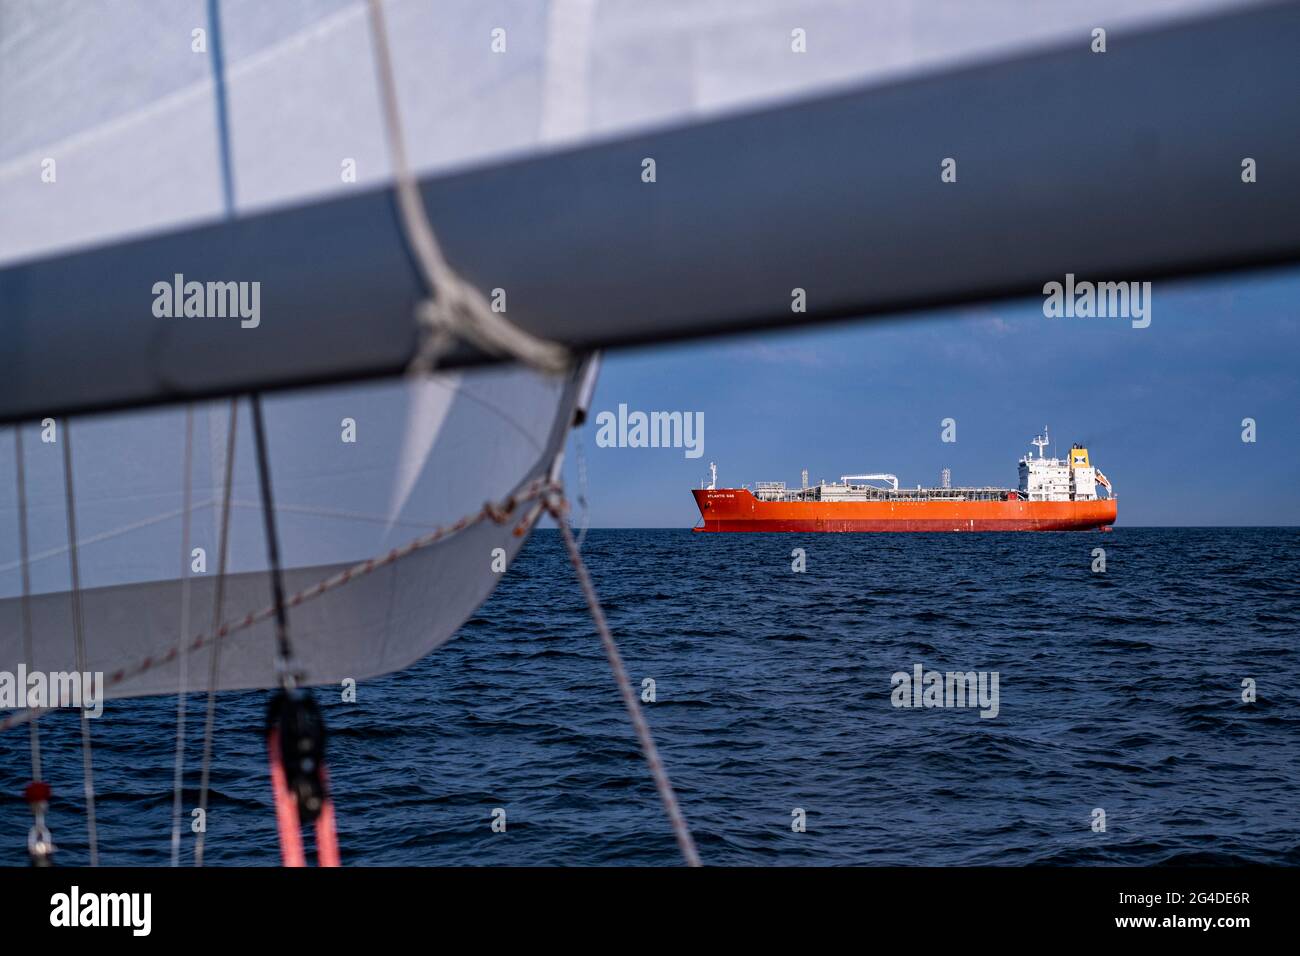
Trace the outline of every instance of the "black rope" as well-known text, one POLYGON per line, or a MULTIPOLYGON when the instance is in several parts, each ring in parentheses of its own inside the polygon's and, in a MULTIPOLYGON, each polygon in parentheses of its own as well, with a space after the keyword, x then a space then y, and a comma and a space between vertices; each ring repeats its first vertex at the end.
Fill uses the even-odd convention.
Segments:
POLYGON ((321 865, 337 865, 337 848, 325 765, 326 731, 323 719, 309 689, 296 687, 298 675, 291 668, 292 650, 289 640, 281 561, 275 517, 267 443, 260 394, 253 393, 251 400, 259 479, 274 603, 281 689, 273 694, 269 702, 266 725, 268 746, 272 748, 272 767, 279 763, 284 777, 276 786, 294 799, 294 810, 287 817, 278 794, 276 802, 283 856, 288 866, 293 858, 285 841, 286 829, 295 831, 304 823, 317 823, 317 856, 321 865))
POLYGON ((278 536, 275 519, 268 453, 260 394, 254 393, 251 397, 251 402, 259 479, 276 624, 276 643, 280 660, 282 684, 288 689, 294 685, 294 676, 288 668, 293 654, 288 635, 287 614, 284 599, 283 574, 280 558, 278 536))

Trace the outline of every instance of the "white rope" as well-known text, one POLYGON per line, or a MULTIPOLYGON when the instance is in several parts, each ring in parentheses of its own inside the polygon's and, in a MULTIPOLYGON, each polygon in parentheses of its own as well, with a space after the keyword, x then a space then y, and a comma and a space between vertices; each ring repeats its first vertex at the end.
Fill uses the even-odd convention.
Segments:
POLYGON ((171 845, 171 866, 178 867, 180 855, 187 699, 188 695, 187 672, 188 657, 186 636, 190 629, 190 580, 189 573, 190 549, 192 478, 193 405, 186 406, 184 466, 183 470, 183 499, 181 539, 181 626, 178 636, 178 688, 176 745, 174 767, 171 845))
MULTIPOLYGON (((72 619, 77 672, 84 675, 87 670, 77 540, 71 442, 69 421, 65 418, 63 422, 63 455, 71 585, 72 619)), ((86 802, 87 826, 90 866, 98 866, 98 856, 91 732, 85 705, 85 694, 80 696, 80 719, 83 763, 83 785, 86 802)))
MULTIPOLYGON (((218 572, 215 584, 212 633, 216 633, 220 625, 227 567, 228 543, 236 436, 238 398, 232 399, 231 404, 224 473, 224 485, 219 546, 218 572)), ((217 682, 219 667, 220 643, 214 643, 209 651, 210 661, 201 773, 199 806, 202 825, 196 836, 195 849, 195 867, 202 867, 207 821, 207 809, 214 730, 217 682)))
MULTIPOLYGON (((25 466, 21 426, 15 426, 16 488, 19 509, 18 520, 18 529, 21 575, 21 610, 24 656, 29 667, 35 668, 32 620, 30 602, 30 586, 29 546, 25 476, 25 466)), ((30 742, 33 782, 41 782, 43 773, 38 725, 36 721, 31 721, 30 742)))
MULTIPOLYGON (((25 468, 21 424, 15 427, 16 487, 18 506, 18 530, 21 573, 21 611, 24 658, 30 668, 35 668, 33 630, 30 601, 31 592, 25 468)), ((28 851, 34 865, 48 864, 55 847, 45 819, 46 801, 33 798, 30 806, 34 818, 28 836, 28 851)), ((32 769, 32 784, 37 787, 43 783, 43 765, 38 721, 32 720, 30 727, 29 741, 32 769)))
POLYGON ((688 866, 697 867, 701 865, 691 832, 681 811, 666 770, 661 761, 654 740, 616 644, 609 629, 592 582, 568 523, 563 502, 552 498, 547 505, 558 525, 618 686, 683 857, 688 866))
POLYGON ((424 339, 410 369, 413 374, 430 373, 456 337, 494 355, 506 356, 545 372, 562 372, 570 366, 570 354, 563 346, 535 337, 492 310, 482 292, 459 276, 444 258, 421 197, 417 181, 408 164, 383 11, 382 0, 369 0, 371 27, 387 139, 393 169, 398 210, 406 243, 422 274, 429 297, 417 307, 417 317, 424 339))

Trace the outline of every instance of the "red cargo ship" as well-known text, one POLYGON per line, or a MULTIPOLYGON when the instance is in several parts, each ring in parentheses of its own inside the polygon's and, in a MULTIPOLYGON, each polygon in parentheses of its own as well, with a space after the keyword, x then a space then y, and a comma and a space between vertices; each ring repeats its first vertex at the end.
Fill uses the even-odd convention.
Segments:
POLYGON ((708 486, 692 491, 704 522, 696 531, 722 532, 1045 531, 1107 529, 1117 518, 1117 500, 1109 480, 1090 463, 1087 449, 1074 444, 1067 459, 1045 458, 1043 450, 1049 443, 1046 432, 1031 443, 1038 446, 1038 456, 1026 455, 1020 462, 1020 481, 1018 489, 950 487, 946 468, 942 486, 935 488, 899 489, 897 477, 890 474, 846 475, 837 483, 808 484, 805 470, 802 488, 788 490, 782 482, 758 482, 754 488, 716 488, 716 465, 710 464, 712 478, 708 486))

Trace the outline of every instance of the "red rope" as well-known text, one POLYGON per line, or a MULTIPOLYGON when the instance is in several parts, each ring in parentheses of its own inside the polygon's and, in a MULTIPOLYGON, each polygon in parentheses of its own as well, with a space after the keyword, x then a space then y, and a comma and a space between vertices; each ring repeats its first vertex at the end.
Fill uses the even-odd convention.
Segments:
POLYGON ((321 773, 327 795, 316 822, 316 838, 318 867, 340 867, 340 861, 333 803, 329 793, 329 776, 326 768, 322 766, 321 773))
MULTIPOLYGON (((306 852, 302 837, 301 823, 296 798, 289 790, 281 754, 281 740, 279 728, 275 728, 268 733, 267 738, 270 771, 283 867, 307 867, 306 852)), ((341 867, 333 801, 329 795, 329 777, 327 769, 321 766, 321 775, 325 788, 326 796, 315 824, 317 865, 321 867, 341 867)))
POLYGON ((306 863, 296 798, 289 791, 281 756, 280 731, 274 727, 267 736, 270 770, 283 867, 305 867, 306 863))

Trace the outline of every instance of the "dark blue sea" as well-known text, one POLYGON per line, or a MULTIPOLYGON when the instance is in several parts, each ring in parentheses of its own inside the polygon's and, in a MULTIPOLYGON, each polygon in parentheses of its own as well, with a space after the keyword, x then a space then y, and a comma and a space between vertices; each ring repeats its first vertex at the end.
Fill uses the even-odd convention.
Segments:
MULTIPOLYGON (((706 865, 1300 864, 1300 529, 1143 529, 1122 527, 1111 533, 935 535, 703 535, 674 530, 593 530, 584 553, 634 681, 655 680, 648 717, 706 865), (924 670, 998 673, 999 713, 986 720, 976 708, 895 707, 891 674, 924 670), (806 550, 806 571, 790 570, 796 546, 806 550), (1106 550, 1106 572, 1091 570, 1098 546, 1106 550), (795 809, 805 812, 806 833, 791 830, 795 809), (1256 702, 1242 702, 1246 679, 1256 682, 1256 702)), ((556 531, 535 534, 489 601, 452 642, 402 674, 361 684, 357 704, 342 703, 337 689, 317 692, 332 732, 329 754, 345 865, 663 865, 678 862, 677 850, 556 531), (491 831, 493 809, 506 809, 506 832, 491 831)), ((111 701, 93 727, 101 863, 165 866, 169 860, 176 699, 111 701)), ((220 696, 206 860, 219 865, 269 865, 279 862, 262 740, 264 693, 220 696)), ((77 718, 66 711, 41 720, 46 768, 56 793, 50 821, 63 865, 87 861, 77 718)), ((20 795, 30 773, 27 733, 11 729, 0 737, 0 864, 24 865, 28 815, 20 795)), ((186 809, 197 803, 203 697, 191 697, 186 809)), ((193 856, 187 827, 183 861, 193 856)))

